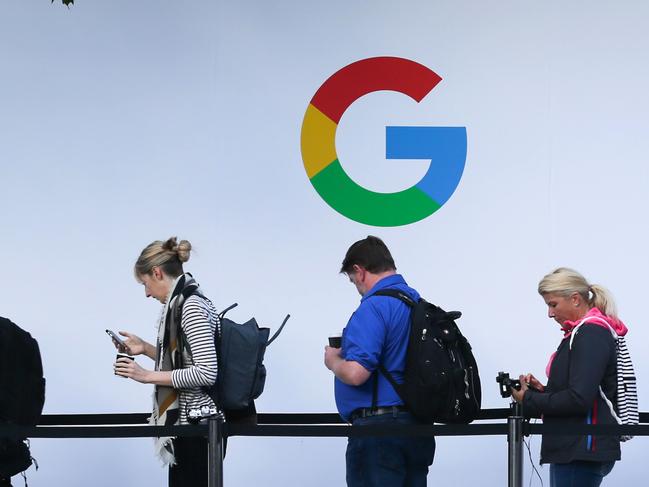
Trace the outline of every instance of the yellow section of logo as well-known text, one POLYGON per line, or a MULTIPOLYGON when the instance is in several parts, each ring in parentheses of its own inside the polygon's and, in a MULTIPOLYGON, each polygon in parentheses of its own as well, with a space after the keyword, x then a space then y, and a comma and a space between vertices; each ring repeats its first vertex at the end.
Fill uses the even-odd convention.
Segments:
POLYGON ((337 159, 335 147, 335 137, 337 126, 334 122, 315 107, 310 104, 306 111, 303 123, 301 137, 301 148, 304 164, 308 177, 312 178, 335 160, 337 159))

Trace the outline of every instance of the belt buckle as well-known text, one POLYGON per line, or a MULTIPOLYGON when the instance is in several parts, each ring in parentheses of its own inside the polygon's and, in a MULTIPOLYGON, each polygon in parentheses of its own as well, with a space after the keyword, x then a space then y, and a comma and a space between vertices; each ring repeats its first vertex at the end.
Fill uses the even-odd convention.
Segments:
POLYGON ((374 407, 360 408, 357 412, 352 415, 352 420, 360 418, 366 418, 380 415, 385 414, 394 414, 400 411, 399 410, 398 406, 385 406, 383 407, 374 407))
POLYGON ((365 418, 372 417, 378 415, 378 411, 382 408, 376 407, 377 408, 370 407, 368 408, 362 408, 361 411, 361 418, 365 418))

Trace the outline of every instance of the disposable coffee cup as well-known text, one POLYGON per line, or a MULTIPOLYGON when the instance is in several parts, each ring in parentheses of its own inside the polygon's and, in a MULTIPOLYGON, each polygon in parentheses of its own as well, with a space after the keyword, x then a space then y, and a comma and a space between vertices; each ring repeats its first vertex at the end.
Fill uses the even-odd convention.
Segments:
POLYGON ((329 345, 330 347, 335 348, 341 348, 342 344, 342 338, 341 334, 338 333, 328 337, 329 345))
MULTIPOLYGON (((127 354, 128 353, 122 353, 120 352, 116 354, 116 361, 121 358, 126 358, 130 360, 134 360, 134 357, 127 354)), ((119 375, 116 373, 115 371, 115 375, 119 375)), ((122 377, 125 378, 127 377, 122 377)))

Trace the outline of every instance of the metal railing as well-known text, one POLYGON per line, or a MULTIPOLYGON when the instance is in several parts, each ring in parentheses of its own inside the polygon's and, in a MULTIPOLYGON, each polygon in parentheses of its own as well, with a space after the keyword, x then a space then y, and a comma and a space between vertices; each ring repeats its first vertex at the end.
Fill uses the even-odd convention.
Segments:
POLYGON ((334 413, 259 413, 257 424, 247 424, 225 423, 217 418, 210 418, 207 424, 175 426, 152 426, 147 423, 148 414, 140 413, 110 414, 52 414, 42 416, 39 426, 29 427, 13 425, 0 425, 0 436, 19 438, 123 438, 168 436, 207 437, 209 462, 209 487, 223 487, 223 469, 224 439, 232 436, 319 437, 399 436, 495 436, 506 435, 508 443, 508 487, 523 487, 523 437, 532 434, 587 434, 649 436, 649 413, 640 413, 640 425, 564 425, 558 426, 530 423, 524 419, 520 405, 513 403, 510 408, 482 410, 474 423, 466 425, 389 425, 351 426, 334 413), (506 420, 506 422, 480 424, 485 420, 506 420))

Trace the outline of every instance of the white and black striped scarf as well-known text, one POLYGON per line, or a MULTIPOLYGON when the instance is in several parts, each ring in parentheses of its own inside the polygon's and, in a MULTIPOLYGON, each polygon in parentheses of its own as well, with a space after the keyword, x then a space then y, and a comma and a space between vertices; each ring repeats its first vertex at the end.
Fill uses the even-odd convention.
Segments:
MULTIPOLYGON (((199 286, 190 274, 186 272, 174 281, 173 288, 162 311, 158 329, 156 364, 155 371, 171 371, 180 366, 181 362, 181 351, 178 347, 178 338, 181 331, 182 306, 185 300, 197 290, 199 286)), ((178 391, 172 387, 156 385, 153 398, 153 412, 150 418, 150 424, 167 426, 179 424, 179 402, 178 391)), ((172 441, 172 437, 161 437, 156 439, 156 452, 164 464, 175 464, 175 460, 172 441)))

